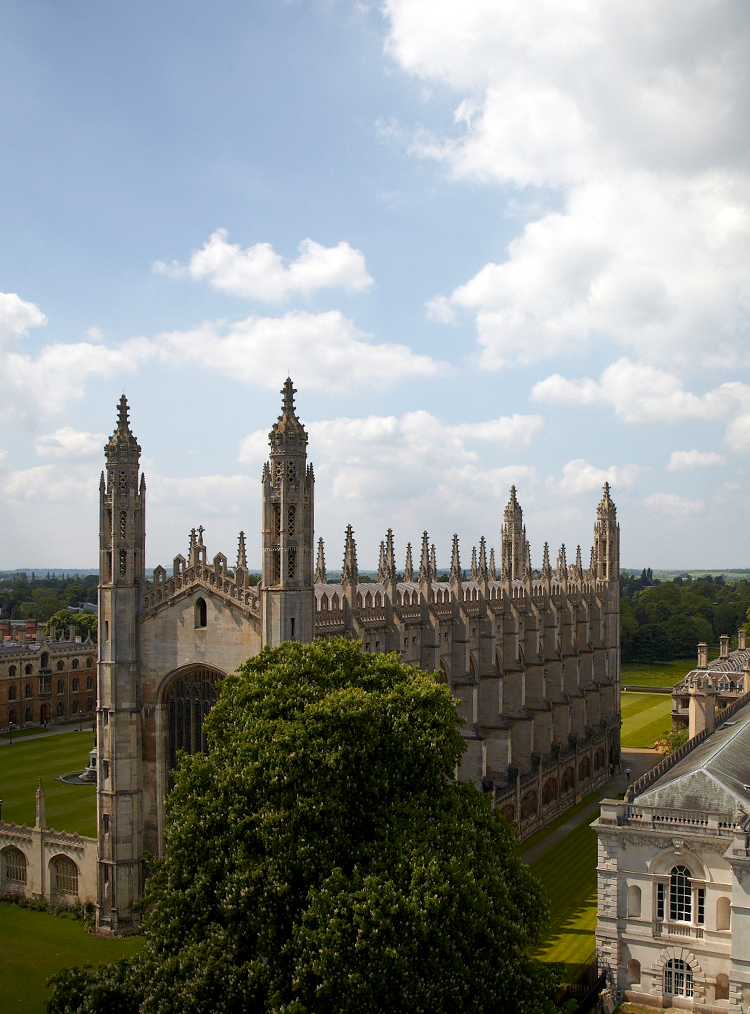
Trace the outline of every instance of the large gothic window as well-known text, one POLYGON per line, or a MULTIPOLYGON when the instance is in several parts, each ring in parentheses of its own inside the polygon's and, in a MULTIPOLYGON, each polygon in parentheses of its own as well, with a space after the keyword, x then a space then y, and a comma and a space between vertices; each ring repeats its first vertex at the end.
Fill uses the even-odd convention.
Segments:
POLYGON ((203 727, 204 720, 218 698, 218 683, 224 677, 218 672, 204 667, 196 668, 179 676, 168 685, 164 695, 167 724, 167 766, 170 773, 177 765, 177 755, 180 750, 189 753, 207 752, 207 745, 203 727))

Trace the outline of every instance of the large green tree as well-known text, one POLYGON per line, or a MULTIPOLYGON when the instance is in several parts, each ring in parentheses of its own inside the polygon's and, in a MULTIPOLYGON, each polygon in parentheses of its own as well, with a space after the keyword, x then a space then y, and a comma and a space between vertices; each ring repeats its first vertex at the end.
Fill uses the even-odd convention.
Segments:
POLYGON ((454 703, 447 689, 421 670, 401 664, 397 655, 366 655, 357 644, 338 640, 266 650, 224 681, 219 701, 206 722, 209 755, 183 756, 167 806, 166 857, 154 862, 147 886, 146 949, 131 965, 98 973, 65 973, 58 978, 50 1011, 103 1011, 97 996, 105 996, 108 1009, 139 1010, 146 1014, 259 1011, 294 1014, 363 1012, 539 1012, 552 1009, 554 974, 529 956, 548 918, 542 888, 515 854, 514 832, 482 792, 454 778, 463 747, 454 703))

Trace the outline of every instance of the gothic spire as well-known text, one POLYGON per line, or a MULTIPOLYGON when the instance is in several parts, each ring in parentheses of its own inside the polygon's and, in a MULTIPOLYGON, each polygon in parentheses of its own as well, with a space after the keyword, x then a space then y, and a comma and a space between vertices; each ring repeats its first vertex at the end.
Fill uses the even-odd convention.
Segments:
POLYGON ((429 539, 428 541, 428 532, 424 530, 422 540, 421 557, 419 575, 418 579, 420 583, 425 582, 429 584, 431 579, 430 570, 429 539))
POLYGON ((324 551, 324 544, 323 539, 321 536, 318 541, 318 548, 316 569, 314 579, 314 584, 327 584, 327 578, 324 551))
POLYGON ((477 552, 476 547, 472 547, 472 554, 470 576, 470 581, 478 581, 478 575, 477 552))
POLYGON ((559 581, 563 582, 567 581, 568 576, 568 572, 566 558, 566 548, 564 543, 563 543, 558 553, 557 562, 557 576, 559 581))
POLYGON ((246 570, 247 569, 245 535, 244 531, 239 532, 238 549, 236 567, 241 567, 246 570))
POLYGON ((436 548, 434 544, 431 544, 430 558, 431 580, 436 583, 437 580, 436 552, 436 548))
POLYGON ((411 542, 407 543, 406 556, 404 575, 404 582, 413 583, 414 581, 414 575, 412 557, 412 551, 411 542))
POLYGON ((548 587, 551 580, 552 572, 549 555, 549 546, 547 541, 544 545, 542 572, 542 578, 548 587))
POLYGON ((451 563, 449 579, 452 584, 461 583, 462 577, 459 552, 459 542, 457 534, 454 534, 453 539, 451 563))
POLYGON ((385 580, 395 583, 397 579, 396 574, 396 569, 393 534, 392 530, 388 528, 386 536, 385 571, 386 576, 385 580))
POLYGON ((478 566, 478 580, 485 581, 488 579, 488 573, 486 553, 486 541, 484 536, 480 537, 480 542, 478 566))
POLYGON ((377 577, 377 582, 385 582, 386 578, 385 546, 385 542, 381 539, 380 546, 380 550, 377 577))
POLYGON ((581 546, 578 544, 577 548, 575 565, 578 571, 579 575, 582 574, 582 565, 581 546))
POLYGON ((346 531, 345 548, 341 580, 342 585, 346 583, 356 588, 358 581, 358 570, 356 552, 356 543, 354 539, 352 526, 348 525, 346 531))

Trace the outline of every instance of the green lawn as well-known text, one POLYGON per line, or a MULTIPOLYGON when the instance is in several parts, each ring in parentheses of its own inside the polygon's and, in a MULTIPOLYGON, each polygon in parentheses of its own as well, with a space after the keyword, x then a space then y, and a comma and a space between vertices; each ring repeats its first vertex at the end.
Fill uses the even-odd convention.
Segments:
POLYGON ((586 807, 596 798, 602 795, 601 789, 596 792, 591 793, 584 798, 581 802, 563 813, 547 825, 523 841, 517 843, 517 854, 521 855, 536 845, 563 824, 567 822, 576 816, 578 812, 586 807))
POLYGON ((109 962, 135 954, 143 945, 143 938, 108 939, 88 934, 83 922, 0 903, 0 1008, 7 1014, 44 1014, 44 1001, 50 992, 46 987, 46 979, 63 968, 90 964, 95 967, 102 962, 109 962))
POLYGON ((96 833, 95 786, 68 785, 57 780, 59 775, 82 769, 88 762, 89 752, 93 745, 93 735, 90 729, 83 732, 71 732, 0 747, 0 797, 3 801, 2 817, 5 821, 34 826, 35 820, 35 793, 39 775, 46 793, 46 825, 59 831, 75 832, 93 837, 96 833))
POLYGON ((551 912, 551 923, 547 940, 537 954, 543 960, 564 962, 566 976, 583 963, 595 949, 595 938, 597 895, 597 837, 586 821, 530 864, 530 871, 541 880, 547 891, 551 912))
POLYGON ((651 748, 658 738, 671 730, 671 710, 672 700, 671 695, 627 693, 621 695, 621 711, 623 722, 621 733, 621 745, 626 748, 651 748))
MULTIPOLYGON (((672 686, 697 666, 697 657, 692 659, 682 659, 659 663, 621 663, 621 684, 625 686, 632 685, 662 687, 672 686)), ((708 658, 713 659, 717 655, 712 652, 708 658)))

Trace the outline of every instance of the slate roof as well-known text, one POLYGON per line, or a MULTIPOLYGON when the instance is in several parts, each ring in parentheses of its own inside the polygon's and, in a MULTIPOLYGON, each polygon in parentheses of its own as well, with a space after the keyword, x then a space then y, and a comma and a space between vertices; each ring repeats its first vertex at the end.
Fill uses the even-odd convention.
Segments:
POLYGON ((742 708, 634 800, 637 805, 717 813, 731 819, 739 805, 750 814, 750 703, 742 708))

